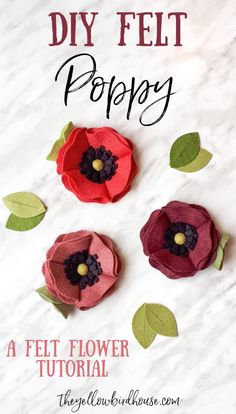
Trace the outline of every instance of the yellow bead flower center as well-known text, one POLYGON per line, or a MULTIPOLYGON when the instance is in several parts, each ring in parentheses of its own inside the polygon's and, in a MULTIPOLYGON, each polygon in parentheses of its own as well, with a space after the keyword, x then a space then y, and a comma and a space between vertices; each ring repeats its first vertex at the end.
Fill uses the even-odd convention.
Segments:
POLYGON ((178 245, 183 245, 186 241, 186 237, 184 233, 176 233, 174 239, 175 243, 178 245))
POLYGON ((86 276, 88 274, 88 270, 89 270, 87 265, 83 263, 82 263, 78 265, 77 269, 77 273, 81 276, 86 276))
POLYGON ((104 168, 104 165, 103 161, 99 159, 95 159, 92 163, 92 165, 93 169, 99 172, 104 168))

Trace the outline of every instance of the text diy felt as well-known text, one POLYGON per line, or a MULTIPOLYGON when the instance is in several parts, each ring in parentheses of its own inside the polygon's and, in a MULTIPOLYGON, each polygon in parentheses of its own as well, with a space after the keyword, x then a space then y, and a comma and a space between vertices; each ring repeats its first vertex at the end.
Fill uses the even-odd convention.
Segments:
MULTIPOLYGON (((174 46, 178 47, 182 46, 182 28, 184 20, 187 19, 187 12, 171 12, 167 13, 159 12, 117 12, 116 15, 118 24, 117 43, 118 46, 127 46, 126 34, 130 31, 134 31, 137 46, 153 46, 157 47, 170 46, 174 46), (168 28, 171 26, 172 31, 174 28, 174 35, 168 35, 168 28)), ((53 12, 48 15, 51 20, 52 35, 52 39, 48 46, 58 46, 67 41, 70 46, 84 45, 85 46, 94 46, 96 41, 94 33, 94 29, 98 22, 99 16, 99 12, 72 12, 67 15, 60 12, 53 12)))

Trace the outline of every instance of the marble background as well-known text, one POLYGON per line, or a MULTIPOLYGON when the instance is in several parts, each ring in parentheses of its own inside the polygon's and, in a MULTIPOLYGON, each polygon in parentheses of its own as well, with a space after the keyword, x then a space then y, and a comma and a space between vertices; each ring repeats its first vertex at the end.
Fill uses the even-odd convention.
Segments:
MULTIPOLYGON (((0 209, 1 232, 0 345, 1 410, 6 414, 70 413, 68 408, 59 409, 57 395, 71 388, 75 396, 84 396, 91 390, 98 388, 100 394, 108 397, 114 388, 123 396, 131 389, 139 388, 142 395, 181 397, 180 407, 141 407, 92 409, 97 413, 115 413, 215 414, 236 412, 236 373, 235 369, 236 313, 235 253, 236 241, 235 186, 236 179, 235 82, 235 26, 236 4, 234 0, 196 1, 138 0, 133 7, 128 0, 116 2, 103 0, 35 1, 25 0, 21 2, 2 0, 0 5, 1 29, 1 113, 0 196, 17 191, 32 191, 41 197, 49 208, 42 223, 34 230, 24 233, 12 232, 4 228, 8 212, 1 202, 0 209), (62 186, 56 173, 54 164, 45 160, 52 143, 57 138, 61 127, 71 119, 76 125, 91 126, 110 125, 134 141, 140 171, 129 194, 115 205, 88 205, 80 202, 62 186), (66 321, 33 291, 43 283, 41 267, 46 251, 58 234, 83 228, 105 233, 115 240, 124 262, 124 270, 116 292, 96 307, 86 312, 77 312, 66 321), (191 279, 171 281, 149 266, 143 253, 138 233, 152 211, 173 199, 202 204, 210 211, 220 230, 233 234, 222 273, 210 268, 191 279), (93 54, 97 61, 98 73, 108 79, 115 73, 118 79, 128 82, 132 75, 139 81, 146 78, 151 81, 164 80, 173 75, 175 93, 164 120, 152 127, 142 127, 138 121, 141 108, 135 105, 130 121, 125 120, 125 105, 112 109, 110 121, 105 119, 105 98, 96 104, 89 101, 89 87, 72 96, 68 107, 63 106, 63 82, 55 83, 54 76, 61 63, 73 54, 87 51, 93 54), (34 358, 26 359, 23 354, 25 338, 52 338, 62 340, 61 357, 65 356, 66 342, 69 338, 96 339, 129 339, 130 358, 126 359, 108 359, 110 376, 106 378, 39 378, 34 358), (183 27, 183 48, 141 48, 134 46, 137 39, 137 25, 133 22, 133 31, 128 37, 129 44, 124 48, 117 47, 118 35, 118 20, 115 13, 119 11, 187 11, 188 18, 183 27), (143 351, 134 338, 131 329, 131 319, 136 309, 144 302, 157 302, 165 304, 175 313, 179 328, 179 338, 158 338, 149 349, 143 351), (52 11, 99 11, 99 17, 95 32, 96 45, 89 49, 83 47, 84 34, 78 27, 79 45, 74 48, 67 44, 50 49, 51 29, 48 14, 52 11), (214 154, 213 160, 205 170, 190 176, 168 168, 168 154, 172 141, 184 132, 199 130, 203 146, 214 154), (17 345, 17 358, 6 358, 6 345, 13 338, 17 345)), ((173 37, 173 27, 166 21, 165 30, 173 37)), ((80 412, 91 413, 91 407, 86 407, 80 412)))

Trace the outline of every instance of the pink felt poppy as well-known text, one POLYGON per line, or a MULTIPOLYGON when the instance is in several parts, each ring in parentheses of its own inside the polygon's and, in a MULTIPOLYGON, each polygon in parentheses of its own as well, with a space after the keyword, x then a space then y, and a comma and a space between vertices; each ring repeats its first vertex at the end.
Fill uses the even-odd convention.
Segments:
POLYGON ((48 291, 54 296, 61 300, 63 303, 73 305, 78 308, 84 310, 92 307, 96 305, 106 296, 112 292, 118 279, 118 274, 120 270, 120 260, 118 255, 114 249, 113 242, 106 236, 84 230, 61 235, 55 240, 54 244, 47 252, 46 260, 43 265, 43 271, 48 291))
POLYGON ((194 276, 198 270, 204 269, 211 265, 216 259, 220 235, 215 225, 206 209, 198 205, 176 201, 172 201, 159 210, 155 210, 151 215, 149 219, 142 229, 140 235, 145 255, 149 256, 149 261, 152 266, 160 271, 169 278, 174 279, 183 277, 194 276))
POLYGON ((70 133, 65 144, 59 150, 57 158, 57 173, 62 176, 62 182, 68 190, 74 193, 76 197, 85 202, 93 202, 102 203, 115 202, 122 198, 130 189, 132 180, 136 174, 137 168, 133 156, 133 145, 129 140, 113 129, 109 127, 104 127, 100 128, 74 128, 70 133))

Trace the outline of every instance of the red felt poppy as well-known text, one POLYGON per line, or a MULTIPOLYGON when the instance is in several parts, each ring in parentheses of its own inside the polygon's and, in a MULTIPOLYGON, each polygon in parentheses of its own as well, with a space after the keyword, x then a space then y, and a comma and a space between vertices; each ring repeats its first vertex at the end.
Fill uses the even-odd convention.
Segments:
POLYGON ((103 235, 100 235, 94 232, 81 231, 61 235, 57 238, 53 246, 49 249, 42 269, 45 279, 48 291, 64 303, 73 305, 78 308, 84 310, 92 307, 99 303, 103 298, 112 292, 118 279, 118 274, 120 271, 120 260, 118 255, 115 251, 111 239, 103 235))
POLYGON ((215 226, 207 210, 199 205, 189 204, 177 201, 173 201, 160 209, 153 212, 148 221, 141 230, 140 235, 143 246, 144 252, 149 258, 150 264, 171 279, 175 279, 183 277, 194 276, 198 270, 201 270, 206 268, 215 261, 217 254, 217 249, 220 238, 220 235, 215 226))
POLYGON ((137 171, 137 167, 133 158, 133 146, 131 142, 113 129, 108 127, 101 128, 74 128, 68 137, 67 141, 59 150, 57 158, 57 170, 58 174, 62 175, 62 181, 66 188, 77 196, 81 201, 102 203, 115 202, 122 198, 130 189, 131 183, 137 171))

